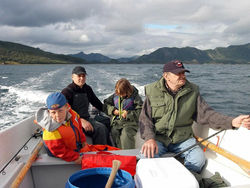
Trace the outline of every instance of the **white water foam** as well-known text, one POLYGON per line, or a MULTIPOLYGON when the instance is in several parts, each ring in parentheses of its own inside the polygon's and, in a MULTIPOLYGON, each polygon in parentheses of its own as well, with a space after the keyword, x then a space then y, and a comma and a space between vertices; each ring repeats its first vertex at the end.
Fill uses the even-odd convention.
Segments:
POLYGON ((34 114, 36 110, 40 107, 45 106, 45 102, 47 97, 51 91, 46 91, 45 89, 50 82, 51 79, 51 84, 55 75, 60 72, 60 68, 59 70, 43 73, 36 77, 31 77, 26 80, 22 83, 11 86, 1 86, 0 90, 1 89, 7 90, 7 92, 1 94, 0 127, 2 129, 7 126, 8 126, 13 122, 17 122, 34 114))
POLYGON ((139 94, 143 99, 145 97, 144 86, 146 85, 141 85, 134 83, 130 83, 133 85, 138 89, 139 93, 139 94))

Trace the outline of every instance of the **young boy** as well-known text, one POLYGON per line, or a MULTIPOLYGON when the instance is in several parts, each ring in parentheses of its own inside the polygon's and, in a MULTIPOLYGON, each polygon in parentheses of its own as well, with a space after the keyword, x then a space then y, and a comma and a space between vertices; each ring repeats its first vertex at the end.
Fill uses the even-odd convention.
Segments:
POLYGON ((47 108, 40 108, 36 113, 36 120, 37 124, 43 128, 43 140, 47 151, 49 155, 60 158, 66 161, 73 161, 78 164, 81 164, 82 158, 80 153, 92 151, 113 150, 118 150, 118 148, 113 147, 106 145, 90 145, 86 142, 86 138, 84 134, 81 122, 80 117, 75 111, 71 109, 70 105, 67 103, 66 99, 62 93, 57 92, 49 95, 46 100, 47 108))
POLYGON ((82 163, 81 162, 80 150, 87 144, 85 135, 83 134, 82 127, 79 115, 74 111, 70 107, 67 103, 66 99, 63 94, 57 92, 49 95, 46 100, 47 108, 41 108, 37 111, 36 116, 36 120, 38 124, 43 128, 43 138, 45 146, 49 153, 56 157, 60 158, 66 161, 73 161, 78 164, 82 163))

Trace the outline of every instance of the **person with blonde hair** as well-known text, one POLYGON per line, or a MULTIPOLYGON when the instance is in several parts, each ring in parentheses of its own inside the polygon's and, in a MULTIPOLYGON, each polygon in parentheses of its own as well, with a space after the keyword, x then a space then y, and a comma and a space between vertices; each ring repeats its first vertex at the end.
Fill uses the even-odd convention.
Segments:
POLYGON ((127 79, 123 78, 116 82, 115 88, 115 92, 110 96, 104 100, 104 111, 112 118, 111 125, 111 135, 114 142, 116 146, 122 149, 135 149, 135 136, 137 132, 138 128, 138 120, 141 110, 143 101, 139 95, 137 88, 130 84, 130 83, 127 79))

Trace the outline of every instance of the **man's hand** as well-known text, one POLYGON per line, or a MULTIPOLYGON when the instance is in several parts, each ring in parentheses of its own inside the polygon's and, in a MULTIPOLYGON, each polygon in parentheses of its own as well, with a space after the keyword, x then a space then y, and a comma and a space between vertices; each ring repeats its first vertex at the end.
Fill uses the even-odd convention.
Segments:
POLYGON ((249 131, 250 127, 250 115, 239 115, 239 116, 233 119, 232 122, 232 126, 238 128, 242 125, 242 126, 247 128, 249 131))
POLYGON ((154 139, 150 139, 146 141, 143 145, 141 151, 141 153, 143 153, 145 157, 149 158, 153 158, 154 156, 154 154, 158 154, 158 146, 155 140, 154 139))
POLYGON ((93 132, 94 130, 94 129, 90 122, 82 118, 81 117, 81 122, 82 126, 86 132, 93 132))

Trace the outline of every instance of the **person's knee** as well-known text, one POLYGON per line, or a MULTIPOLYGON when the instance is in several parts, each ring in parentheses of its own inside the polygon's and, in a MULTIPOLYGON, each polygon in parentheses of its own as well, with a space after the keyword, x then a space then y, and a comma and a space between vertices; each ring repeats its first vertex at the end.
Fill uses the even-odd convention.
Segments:
POLYGON ((95 130, 95 131, 103 133, 108 134, 108 130, 106 126, 103 124, 99 122, 95 122, 94 121, 93 126, 95 130))
POLYGON ((200 173, 206 162, 206 158, 203 151, 201 150, 197 150, 199 151, 194 152, 196 153, 192 152, 192 154, 187 158, 189 159, 186 159, 184 164, 188 169, 198 173, 200 173))
POLYGON ((204 157, 200 157, 200 159, 199 157, 197 161, 196 159, 196 161, 193 165, 196 170, 196 172, 200 173, 206 162, 206 158, 204 157))
POLYGON ((134 139, 135 136, 137 131, 135 128, 129 127, 124 127, 122 130, 121 135, 124 137, 128 137, 132 139, 134 139))

